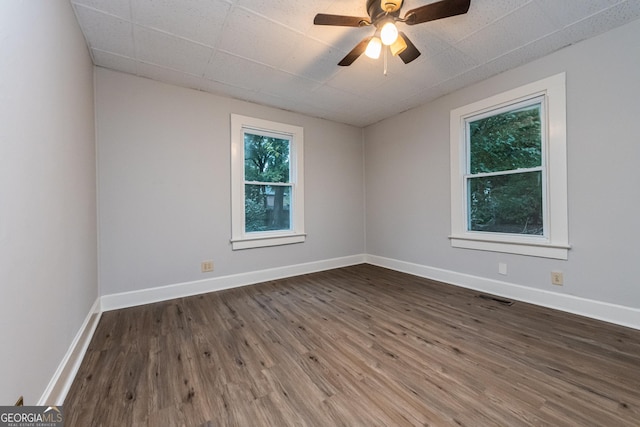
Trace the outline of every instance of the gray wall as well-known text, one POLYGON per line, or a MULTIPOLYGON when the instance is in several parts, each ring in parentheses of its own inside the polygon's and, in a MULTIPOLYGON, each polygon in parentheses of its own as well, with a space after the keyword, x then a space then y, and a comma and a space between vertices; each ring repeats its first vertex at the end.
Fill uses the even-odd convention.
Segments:
POLYGON ((102 295, 124 292, 348 256, 364 253, 363 141, 361 129, 161 83, 103 69, 96 68, 96 94, 100 216, 99 221, 100 282, 102 295), (305 224, 308 235, 305 243, 286 246, 232 251, 230 245, 230 112, 305 127, 305 224), (200 273, 200 262, 213 259, 215 266, 214 273, 200 273))
POLYGON ((640 59, 638 44, 640 37, 640 20, 594 38, 564 49, 541 59, 441 98, 429 104, 371 126, 365 129, 366 211, 367 253, 383 257, 454 272, 636 308, 640 308, 640 253, 639 200, 640 163, 640 85, 639 81, 640 59), (449 115, 452 109, 563 71, 567 74, 568 190, 570 251, 568 261, 451 248, 448 238, 450 226, 449 115), (551 270, 563 270, 565 285, 560 287, 550 285, 551 270), (498 275, 498 262, 507 263, 508 276, 498 275))
POLYGON ((96 243, 95 146, 93 91, 93 67, 83 38, 68 1, 1 1, 0 9, 0 148, 0 405, 11 405, 22 393, 26 404, 36 405, 98 296, 96 243))

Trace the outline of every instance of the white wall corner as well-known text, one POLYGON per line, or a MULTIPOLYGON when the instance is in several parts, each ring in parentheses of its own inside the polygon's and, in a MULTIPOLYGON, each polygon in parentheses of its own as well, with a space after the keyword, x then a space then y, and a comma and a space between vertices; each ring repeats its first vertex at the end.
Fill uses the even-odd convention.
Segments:
POLYGON ((640 309, 629 307, 533 288, 496 280, 408 262, 372 255, 366 255, 366 262, 370 264, 449 284, 541 306, 554 309, 640 330, 640 309))
POLYGON ((364 263, 366 256, 363 254, 344 257, 268 269, 213 278, 164 286, 101 296, 102 311, 107 311, 168 300, 250 285, 273 280, 305 274, 364 263))
POLYGON ((102 311, 99 296, 95 301, 66 353, 37 404, 38 405, 54 405, 61 406, 63 403, 82 362, 86 352, 100 319, 102 311))

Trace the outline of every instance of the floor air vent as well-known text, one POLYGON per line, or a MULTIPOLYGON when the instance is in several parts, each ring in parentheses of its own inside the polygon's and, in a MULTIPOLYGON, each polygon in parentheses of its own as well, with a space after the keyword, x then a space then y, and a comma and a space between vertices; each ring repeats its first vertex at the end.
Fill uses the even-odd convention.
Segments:
POLYGON ((514 304, 514 301, 509 300, 491 295, 479 294, 478 297, 482 299, 495 301, 503 305, 510 306, 514 304))

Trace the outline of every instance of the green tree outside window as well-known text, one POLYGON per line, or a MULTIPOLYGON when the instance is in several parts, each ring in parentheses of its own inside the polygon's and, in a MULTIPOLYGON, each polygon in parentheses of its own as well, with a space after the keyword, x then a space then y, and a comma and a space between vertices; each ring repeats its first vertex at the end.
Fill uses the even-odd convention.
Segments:
POLYGON ((476 120, 472 119, 468 121, 468 172, 466 176, 467 186, 469 231, 478 231, 519 234, 544 235, 542 167, 543 153, 541 103, 537 102, 476 120))
POLYGON ((245 206, 245 232, 258 232, 290 229, 291 196, 290 161, 290 140, 281 138, 245 132, 244 137, 244 150, 245 206))

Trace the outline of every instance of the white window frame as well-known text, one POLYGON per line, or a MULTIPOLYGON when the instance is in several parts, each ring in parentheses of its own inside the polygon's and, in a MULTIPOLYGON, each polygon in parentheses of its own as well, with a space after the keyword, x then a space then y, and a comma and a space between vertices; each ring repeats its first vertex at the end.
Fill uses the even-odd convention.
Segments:
POLYGON ((450 239, 452 247, 500 252, 567 260, 570 247, 568 237, 566 108, 566 73, 561 73, 453 110, 450 116, 451 205, 451 232, 450 239), (542 150, 543 182, 544 236, 469 231, 466 179, 468 157, 466 127, 467 119, 502 109, 511 105, 527 101, 537 97, 542 97, 543 126, 542 150))
POLYGON ((283 245, 305 242, 306 237, 304 226, 304 133, 302 127, 286 124, 235 114, 231 114, 231 197, 232 235, 230 241, 234 250, 283 245), (245 130, 274 135, 279 135, 290 141, 291 221, 290 230, 281 230, 258 232, 245 232, 245 202, 244 137, 245 130))

